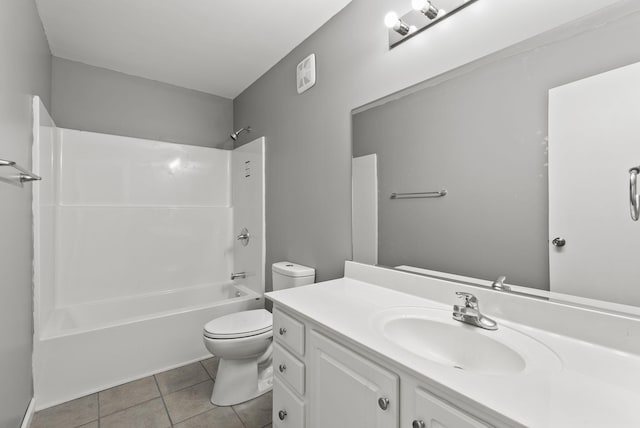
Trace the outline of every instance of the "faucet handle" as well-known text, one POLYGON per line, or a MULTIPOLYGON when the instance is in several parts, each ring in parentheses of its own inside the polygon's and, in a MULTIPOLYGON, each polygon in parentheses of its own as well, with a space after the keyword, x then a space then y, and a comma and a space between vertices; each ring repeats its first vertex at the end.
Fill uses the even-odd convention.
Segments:
POLYGON ((468 308, 478 309, 478 300, 473 294, 465 292, 455 292, 457 293, 455 294, 459 296, 459 298, 464 298, 465 300, 465 306, 468 308))

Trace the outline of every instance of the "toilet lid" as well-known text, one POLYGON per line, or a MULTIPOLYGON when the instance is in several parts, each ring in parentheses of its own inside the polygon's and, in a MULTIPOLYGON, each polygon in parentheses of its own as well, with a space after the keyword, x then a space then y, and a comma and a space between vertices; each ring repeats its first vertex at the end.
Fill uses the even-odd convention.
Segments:
POLYGON ((273 321, 272 314, 264 309, 259 309, 234 313, 217 318, 211 321, 204 326, 204 336, 211 338, 218 338, 223 339, 247 337, 260 334, 271 330, 273 321))

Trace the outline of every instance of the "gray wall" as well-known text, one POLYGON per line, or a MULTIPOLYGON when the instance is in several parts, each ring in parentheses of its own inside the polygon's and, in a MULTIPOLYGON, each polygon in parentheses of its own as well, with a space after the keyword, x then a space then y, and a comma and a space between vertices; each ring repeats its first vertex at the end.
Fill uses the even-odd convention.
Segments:
MULTIPOLYGON (((33 330, 32 319, 32 234, 31 189, 35 184, 26 184, 23 189, 0 182, 0 287, 0 428, 18 428, 32 396, 32 376, 31 363, 33 330)), ((31 166, 31 149, 32 123, 31 94, 39 95, 48 106, 50 97, 51 56, 42 26, 33 0, 3 0, 0 4, 0 93, 0 158, 15 161, 27 167, 31 166)))
MULTIPOLYGON (((407 2, 398 0, 354 0, 351 4, 293 51, 234 100, 234 119, 236 126, 252 125, 255 130, 254 135, 265 135, 267 139, 266 174, 267 201, 266 212, 267 265, 285 259, 317 267, 317 280, 327 280, 342 276, 344 260, 351 258, 351 110, 362 105, 523 40, 568 21, 571 13, 586 5, 579 2, 569 2, 557 6, 563 9, 562 13, 545 14, 539 19, 537 5, 497 5, 497 11, 485 11, 480 19, 473 13, 495 5, 480 1, 453 18, 447 26, 437 26, 391 51, 387 49, 387 35, 381 21, 389 9, 408 10, 407 2), (317 86, 298 96, 295 87, 295 67, 308 53, 316 53, 318 78, 317 86), (511 9, 500 15, 505 6, 511 9)), ((626 43, 631 50, 634 45, 628 39, 626 43)), ((584 49, 609 49, 598 46, 584 49)), ((269 273, 266 288, 271 286, 269 273)))
POLYGON ((88 131, 210 147, 230 148, 229 135, 232 131, 233 121, 232 100, 225 98, 76 62, 54 57, 52 79, 52 114, 57 126, 88 131))
POLYGON ((640 15, 636 15, 576 36, 481 66, 467 66, 466 74, 457 69, 449 80, 440 75, 442 83, 354 115, 353 126, 353 156, 378 153, 379 199, 379 264, 391 266, 403 264, 491 280, 504 273, 510 283, 549 290, 548 239, 548 174, 547 153, 548 89, 608 70, 640 61, 640 51, 627 41, 640 39, 640 15), (443 188, 449 192, 446 197, 438 199, 390 200, 391 192, 433 191, 443 188))

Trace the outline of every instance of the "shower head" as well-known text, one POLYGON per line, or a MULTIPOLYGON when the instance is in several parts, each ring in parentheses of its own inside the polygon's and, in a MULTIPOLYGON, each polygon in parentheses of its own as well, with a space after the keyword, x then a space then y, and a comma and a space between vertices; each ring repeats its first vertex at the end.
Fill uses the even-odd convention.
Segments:
POLYGON ((247 132, 247 133, 251 132, 252 128, 249 126, 247 126, 236 131, 230 135, 231 139, 235 140, 236 142, 239 136, 242 132, 247 132))

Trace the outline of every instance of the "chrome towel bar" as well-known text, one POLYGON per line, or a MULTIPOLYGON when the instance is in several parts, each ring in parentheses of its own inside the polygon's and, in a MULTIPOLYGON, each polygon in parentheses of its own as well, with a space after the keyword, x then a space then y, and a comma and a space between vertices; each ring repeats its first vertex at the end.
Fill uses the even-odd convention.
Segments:
POLYGON ((447 194, 447 190, 442 190, 440 191, 425 192, 405 193, 392 193, 389 199, 403 199, 424 198, 436 198, 443 197, 447 194))
POLYGON ((16 177, 21 183, 41 180, 41 177, 33 173, 28 171, 14 162, 15 161, 11 161, 0 159, 0 167, 11 167, 19 171, 19 173, 16 177))

